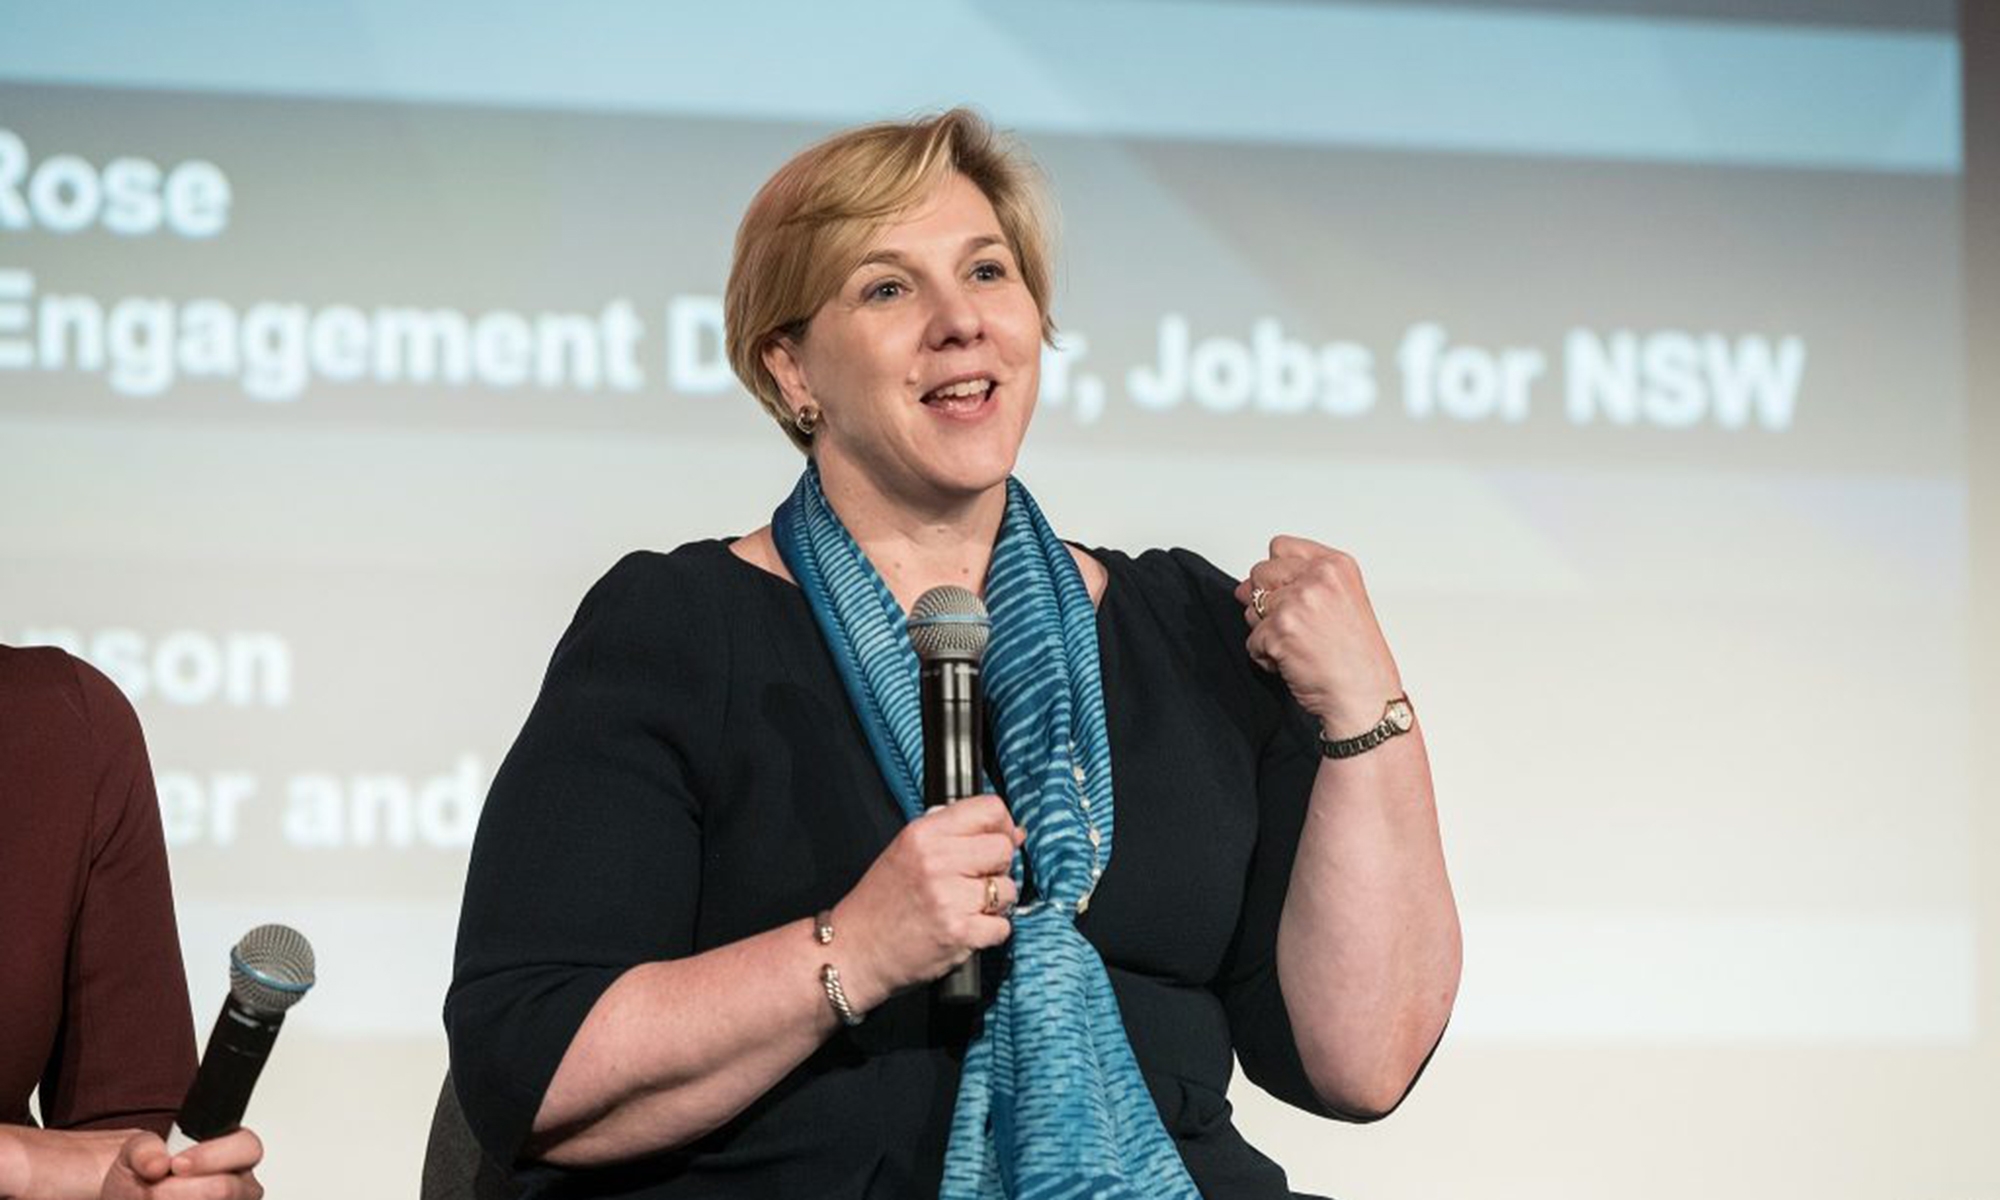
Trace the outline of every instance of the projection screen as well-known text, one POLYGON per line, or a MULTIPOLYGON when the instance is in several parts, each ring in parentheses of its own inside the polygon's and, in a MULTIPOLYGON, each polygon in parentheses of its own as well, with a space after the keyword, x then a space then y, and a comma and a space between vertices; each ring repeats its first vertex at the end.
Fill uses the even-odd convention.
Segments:
POLYGON ((1065 535, 1091 546, 1187 546, 1241 572, 1278 532, 1313 536, 1357 555, 1429 735, 1467 947, 1464 989, 1444 1047, 1407 1105, 1377 1126, 1326 1125, 1236 1083, 1239 1124, 1304 1189, 1372 1197, 1999 1197, 1991 952, 1995 849, 1975 805, 1975 688, 1971 488, 1997 468, 1968 452, 1960 50, 1952 6, 1484 5, 1239 2, 675 6, 606 1, 557 6, 344 0, 312 6, 0 8, 0 643, 64 645, 104 669, 137 704, 152 748, 198 1022, 213 1018, 233 938, 267 919, 294 923, 318 945, 323 983, 293 1017, 253 1106, 272 1196, 300 1200, 411 1194, 445 1057, 440 1011, 466 858, 482 799, 578 598, 619 555, 762 525, 801 465, 722 359, 720 298, 734 226, 755 187, 790 154, 842 125, 970 103, 1019 136, 1045 167, 1061 219, 1058 330, 1021 472, 1065 535))

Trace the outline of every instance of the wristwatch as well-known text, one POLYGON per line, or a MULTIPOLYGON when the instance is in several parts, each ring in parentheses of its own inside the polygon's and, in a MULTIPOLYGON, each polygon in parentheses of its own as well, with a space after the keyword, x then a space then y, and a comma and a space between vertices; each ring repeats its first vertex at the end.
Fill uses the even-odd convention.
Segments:
POLYGON ((1372 749, 1390 739, 1408 732, 1414 726, 1414 711, 1406 694, 1388 701, 1383 717, 1374 727, 1356 736, 1338 740, 1330 739, 1322 727, 1318 735, 1318 746, 1323 756, 1330 759, 1342 759, 1352 757, 1372 749))

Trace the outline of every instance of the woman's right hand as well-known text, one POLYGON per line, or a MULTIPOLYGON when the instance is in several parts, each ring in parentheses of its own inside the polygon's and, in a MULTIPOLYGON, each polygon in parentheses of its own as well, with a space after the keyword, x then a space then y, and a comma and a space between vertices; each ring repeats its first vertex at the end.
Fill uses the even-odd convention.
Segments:
POLYGON ((986 794, 933 809, 906 825, 832 912, 836 938, 828 951, 840 969, 844 988, 854 1006, 864 1012, 895 993, 938 979, 977 950, 1003 943, 1011 934, 1010 913, 1020 896, 1008 873, 1014 853, 1026 838, 998 796, 986 794), (988 878, 994 878, 998 913, 987 913, 988 878))

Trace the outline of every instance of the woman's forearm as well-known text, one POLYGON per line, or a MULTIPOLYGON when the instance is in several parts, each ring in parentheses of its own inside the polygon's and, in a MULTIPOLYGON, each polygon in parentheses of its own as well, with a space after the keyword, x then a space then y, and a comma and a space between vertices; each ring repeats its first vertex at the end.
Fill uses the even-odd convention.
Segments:
POLYGON ((1439 1036, 1451 1011, 1460 975, 1461 946, 1457 913, 1442 853, 1428 763, 1420 728, 1351 759, 1322 761, 1316 775, 1280 923, 1276 961, 1282 993, 1308 1075, 1327 1104, 1358 1116, 1377 1116, 1395 1106, 1439 1036))
POLYGON ((986 794, 933 810, 903 826, 858 882, 832 909, 833 943, 821 946, 806 919, 683 959, 645 964, 626 971, 600 996, 573 1039, 545 1093, 526 1149, 529 1156, 568 1166, 610 1162, 684 1145, 733 1118, 811 1055, 840 1023, 820 980, 824 963, 836 965, 848 1004, 865 1014, 898 990, 935 979, 974 952, 1005 942, 1013 929, 1005 914, 981 903, 1011 907, 1018 893, 1004 872, 1025 838, 998 797, 986 794))
POLYGON ((19 1129, 11 1126, 0 1125, 0 1200, 17 1200, 25 1192, 27 1175, 27 1149, 22 1143, 19 1129))
POLYGON ((105 1177, 122 1144, 138 1131, 132 1130, 56 1130, 0 1125, 0 1200, 97 1200, 105 1177))
POLYGON ((819 980, 823 962, 839 965, 848 999, 861 1012, 886 999, 857 957, 844 956, 839 942, 824 948, 814 940, 812 920, 802 920, 681 960, 644 964, 627 971, 598 999, 569 1046, 545 1094, 528 1147, 529 1156, 567 1166, 616 1161, 685 1144, 728 1121, 805 1060, 839 1025, 819 980))

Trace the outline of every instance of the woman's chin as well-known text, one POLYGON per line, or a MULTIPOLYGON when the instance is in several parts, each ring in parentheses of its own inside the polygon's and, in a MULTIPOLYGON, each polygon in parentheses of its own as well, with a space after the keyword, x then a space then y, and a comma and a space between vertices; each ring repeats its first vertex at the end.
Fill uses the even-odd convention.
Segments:
POLYGON ((1014 467, 1015 455, 1012 448, 933 447, 931 452, 905 458, 900 462, 861 463, 850 460, 835 462, 822 455, 819 460, 821 473, 829 488, 845 495, 857 486, 890 502, 893 506, 918 511, 961 507, 1003 487, 1014 467))
POLYGON ((954 469, 934 471, 928 480, 932 493, 959 501, 972 501, 1001 489, 1011 473, 1012 464, 1010 460, 1004 463, 965 464, 954 469))
POLYGON ((922 506, 938 499, 952 505, 974 501, 1003 487, 1012 472, 1015 461, 1015 446, 958 446, 942 448, 913 464, 915 491, 911 498, 922 506))
POLYGON ((854 454, 828 444, 820 446, 816 455, 824 479, 848 479, 888 498, 902 497, 902 503, 925 509, 940 501, 955 505, 978 497, 1003 486, 1015 468, 1024 432, 1006 420, 986 420, 971 424, 940 422, 906 430, 893 446, 877 446, 874 453, 854 454))

